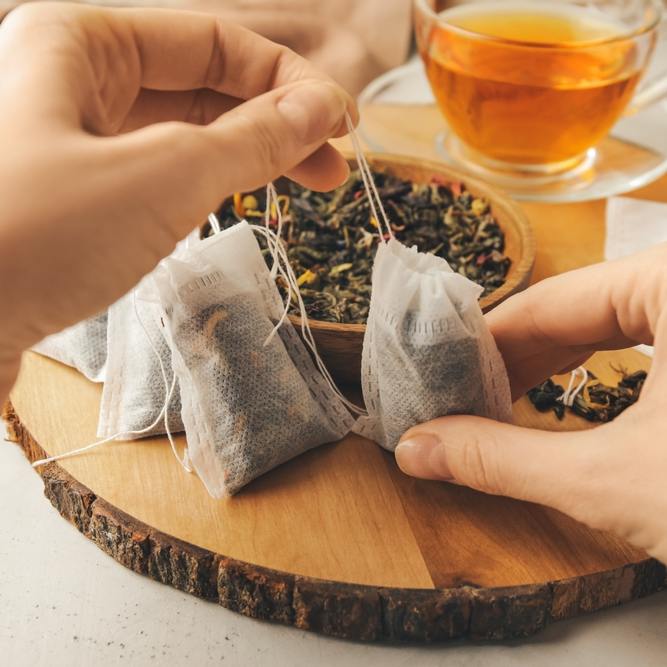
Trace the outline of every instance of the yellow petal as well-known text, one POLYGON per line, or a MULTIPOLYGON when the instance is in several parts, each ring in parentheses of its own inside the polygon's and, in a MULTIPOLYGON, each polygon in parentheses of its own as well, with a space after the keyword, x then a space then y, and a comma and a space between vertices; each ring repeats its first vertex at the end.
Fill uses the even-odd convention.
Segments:
POLYGON ((308 269, 297 278, 297 284, 300 286, 304 284, 311 284, 317 279, 317 274, 308 269))

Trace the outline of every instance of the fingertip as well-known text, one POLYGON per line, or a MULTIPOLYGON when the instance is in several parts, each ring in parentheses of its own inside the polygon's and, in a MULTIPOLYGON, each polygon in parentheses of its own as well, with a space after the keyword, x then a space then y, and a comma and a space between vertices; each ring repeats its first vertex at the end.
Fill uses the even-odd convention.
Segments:
POLYGON ((314 79, 307 79, 284 87, 275 91, 275 109, 282 118, 289 131, 301 144, 310 146, 318 144, 334 136, 344 122, 349 98, 342 88, 333 82, 314 79))
POLYGON ((440 440, 433 433, 417 432, 407 438, 402 438, 395 450, 395 458, 400 469, 406 474, 413 477, 430 480, 451 481, 453 477, 445 464, 440 440))
POLYGON ((322 192, 332 190, 346 182, 350 173, 350 169, 346 160, 337 150, 327 143, 322 146, 286 174, 290 179, 309 189, 322 192))

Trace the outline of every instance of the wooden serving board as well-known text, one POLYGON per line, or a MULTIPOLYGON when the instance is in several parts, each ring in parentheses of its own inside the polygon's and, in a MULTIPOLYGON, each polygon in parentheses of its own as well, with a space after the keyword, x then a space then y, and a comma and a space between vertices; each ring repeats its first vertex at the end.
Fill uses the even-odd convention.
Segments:
MULTIPOLYGON (((212 500, 196 476, 185 473, 176 462, 165 438, 110 444, 86 454, 40 468, 46 494, 58 511, 106 552, 131 569, 240 612, 346 638, 431 641, 457 637, 498 638, 529 635, 551 621, 617 604, 658 590, 665 584, 665 568, 614 536, 593 531, 555 511, 540 506, 486 495, 453 485, 410 479, 398 470, 391 455, 356 435, 310 452, 259 479, 231 500, 212 500)), ((36 354, 27 353, 6 414, 12 434, 31 460, 64 452, 94 441, 101 389, 72 370, 36 354)), ((588 426, 573 415, 558 423, 554 416, 538 414, 524 398, 514 406, 517 423, 536 428, 570 430, 588 426)), ((609 363, 635 369, 648 367, 648 358, 632 351, 596 355, 589 367, 604 381, 616 380, 609 363)))
MULTIPOLYGON (((352 435, 341 442, 316 449, 262 477, 231 500, 211 500, 196 477, 182 472, 164 438, 111 444, 83 456, 40 468, 47 496, 62 515, 119 562, 136 571, 249 616, 277 621, 340 637, 367 640, 435 641, 459 637, 494 639, 528 635, 557 620, 628 601, 666 587, 665 567, 617 538, 591 530, 553 510, 441 483, 413 480, 401 474, 390 455, 368 441, 352 435)), ((76 448, 95 439, 100 389, 71 370, 33 354, 27 354, 6 412, 11 433, 32 460, 76 448)), ((533 281, 603 259, 605 202, 600 201, 568 205, 523 204, 535 232, 537 249, 533 281)), ((648 359, 633 350, 596 355, 588 365, 604 382, 616 380, 609 363, 635 370, 648 367, 648 359)), ((537 428, 571 430, 590 427, 582 420, 570 416, 563 422, 537 412, 523 399, 514 406, 517 423, 537 428)), ((440 120, 426 109, 410 109, 416 146, 432 137, 440 120)), ((667 201, 667 176, 634 196, 667 201)), ((405 124, 403 115, 390 122, 405 124)))

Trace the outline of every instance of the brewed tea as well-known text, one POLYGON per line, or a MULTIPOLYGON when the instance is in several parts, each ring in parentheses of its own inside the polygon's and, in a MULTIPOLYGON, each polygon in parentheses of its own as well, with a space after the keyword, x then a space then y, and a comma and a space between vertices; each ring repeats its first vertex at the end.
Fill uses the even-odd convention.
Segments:
POLYGON ((625 39, 623 26, 600 12, 570 5, 515 3, 473 4, 446 10, 438 15, 439 21, 421 32, 420 48, 430 82, 440 108, 451 128, 467 146, 492 159, 522 165, 556 164, 575 159, 603 138, 620 115, 632 96, 647 58, 646 49, 639 49, 630 37, 625 39))

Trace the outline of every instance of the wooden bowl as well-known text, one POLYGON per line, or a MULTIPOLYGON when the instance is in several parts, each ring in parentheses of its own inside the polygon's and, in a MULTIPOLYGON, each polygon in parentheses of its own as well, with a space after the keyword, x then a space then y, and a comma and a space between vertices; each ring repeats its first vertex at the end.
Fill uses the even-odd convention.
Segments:
MULTIPOLYGON (((408 157, 388 154, 367 154, 367 159, 373 170, 389 173, 397 177, 419 183, 428 183, 435 177, 445 182, 462 182, 470 193, 483 198, 491 204, 492 213, 505 234, 505 253, 512 261, 505 283, 479 301, 482 311, 487 312, 513 294, 528 286, 535 258, 535 239, 527 217, 518 205, 490 186, 483 183, 441 163, 408 157)), ((309 319, 310 325, 320 354, 336 381, 342 384, 360 384, 361 356, 365 325, 333 323, 309 319)), ((290 316, 291 320, 299 331, 300 317, 290 316)), ((356 168, 356 162, 353 157, 347 155, 351 168, 356 168)))
MULTIPOLYGON (((475 196, 484 198, 491 206, 492 213, 505 234, 505 254, 512 260, 505 284, 480 299, 480 306, 485 313, 513 294, 525 288, 529 282, 535 258, 535 242, 531 227, 523 211, 512 201, 489 186, 441 163, 414 158, 387 154, 367 154, 367 158, 373 170, 389 173, 397 177, 418 183, 430 183, 435 176, 442 183, 453 182, 463 183, 468 191, 475 196)), ((309 319, 310 325, 320 354, 336 381, 342 384, 360 384, 361 356, 365 325, 333 323, 309 319)), ((274 184, 279 192, 287 190, 286 179, 280 179, 274 184)), ((301 321, 299 317, 290 315, 290 319, 299 332, 301 321)), ((351 168, 356 168, 356 161, 352 155, 346 155, 351 168)))

